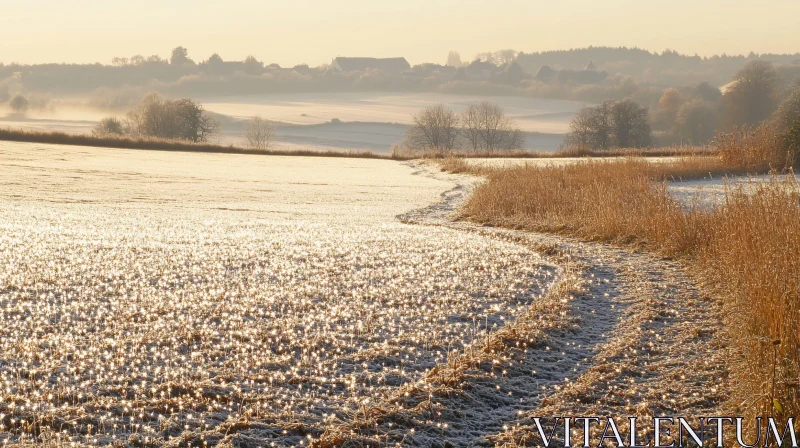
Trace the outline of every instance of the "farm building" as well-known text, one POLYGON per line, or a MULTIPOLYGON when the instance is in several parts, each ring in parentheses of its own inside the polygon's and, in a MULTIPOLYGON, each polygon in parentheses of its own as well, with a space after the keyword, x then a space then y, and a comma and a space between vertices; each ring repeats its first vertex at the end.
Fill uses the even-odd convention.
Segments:
POLYGON ((370 69, 383 71, 389 73, 399 74, 411 69, 410 65, 404 57, 390 58, 351 57, 336 57, 329 66, 329 71, 344 72, 362 72, 370 69))

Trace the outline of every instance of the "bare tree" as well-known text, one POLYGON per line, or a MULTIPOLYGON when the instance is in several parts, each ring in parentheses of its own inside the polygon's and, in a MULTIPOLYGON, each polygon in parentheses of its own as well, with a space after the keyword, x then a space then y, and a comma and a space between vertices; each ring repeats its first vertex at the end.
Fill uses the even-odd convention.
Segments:
POLYGON ((714 102, 718 101, 722 94, 719 88, 713 86, 705 81, 700 83, 694 88, 692 93, 696 97, 708 102, 714 103, 714 102))
POLYGON ((614 103, 613 99, 605 101, 595 108, 596 112, 594 115, 594 126, 595 128, 594 143, 596 149, 611 149, 614 145, 614 125, 611 113, 611 108, 614 103))
POLYGON ((482 147, 482 143, 480 129, 480 116, 479 109, 476 104, 471 104, 462 112, 461 116, 462 134, 466 144, 474 150, 472 151, 479 151, 482 147))
POLYGON ((112 65, 118 67, 123 67, 129 65, 129 61, 128 58, 122 57, 115 57, 113 58, 112 59, 112 65))
POLYGON ((177 116, 177 127, 176 131, 179 139, 187 140, 195 143, 208 141, 210 137, 217 134, 219 126, 218 121, 214 119, 206 113, 201 105, 189 99, 180 99, 166 102, 168 112, 177 116))
POLYGON ((651 146, 651 129, 648 119, 648 108, 631 99, 626 99, 620 101, 614 102, 611 107, 611 114, 614 127, 615 145, 620 148, 639 148, 651 146))
POLYGON ((416 113, 413 117, 413 122, 410 128, 406 132, 405 144, 411 148, 420 149, 434 149, 442 153, 451 150, 455 147, 459 132, 459 117, 455 112, 441 104, 428 107, 416 113))
POLYGON ((648 110, 635 101, 628 99, 620 101, 608 100, 595 107, 586 107, 577 112, 570 124, 571 131, 566 138, 567 144, 571 146, 584 146, 589 148, 602 150, 617 147, 645 147, 651 145, 651 130, 648 120, 648 110))
POLYGON ((788 96, 782 102, 771 118, 770 121, 778 132, 785 133, 794 127, 800 120, 800 85, 791 90, 788 96))
POLYGON ((683 103, 683 98, 677 88, 668 88, 663 93, 659 101, 659 109, 657 113, 657 123, 661 129, 670 129, 674 127, 678 111, 683 103))
POLYGON ((258 116, 256 116, 248 121, 245 136, 248 142, 248 146, 252 149, 263 150, 269 149, 270 145, 274 138, 275 134, 274 126, 268 121, 258 116))
POLYGON ((748 63, 735 75, 731 84, 723 96, 723 117, 724 125, 729 128, 734 126, 755 125, 768 118, 777 107, 777 96, 779 76, 771 62, 759 60, 755 60, 748 63))
POLYGON ((28 110, 30 103, 28 99, 21 95, 17 95, 9 101, 9 105, 14 112, 22 114, 28 110))
POLYGON ((696 97, 695 99, 682 105, 677 113, 675 128, 675 134, 687 143, 698 145, 706 144, 713 139, 717 127, 718 119, 716 108, 713 104, 696 97))
POLYGON ((502 65, 509 64, 515 60, 519 53, 518 51, 511 49, 504 49, 506 50, 501 50, 494 53, 494 57, 496 65, 502 65))
POLYGON ((473 150, 485 150, 489 151, 519 149, 524 145, 524 139, 521 132, 516 126, 514 120, 508 117, 500 106, 486 101, 469 105, 461 115, 461 121, 463 125, 463 135, 473 150))
POLYGON ((136 55, 132 57, 131 57, 130 61, 131 65, 138 66, 143 65, 146 61, 145 57, 141 55, 136 55))
POLYGON ((611 106, 614 101, 607 101, 595 107, 584 107, 577 112, 570 123, 570 128, 571 132, 566 136, 565 141, 568 146, 574 146, 583 147, 591 149, 608 149, 613 146, 614 136, 611 112, 611 106))
POLYGON ((153 65, 168 64, 169 62, 168 60, 164 59, 157 55, 151 55, 146 58, 145 63, 153 65))
POLYGON ((570 132, 565 138, 565 144, 570 147, 590 148, 594 148, 595 144, 595 137, 596 129, 595 125, 596 119, 596 112, 595 108, 589 107, 583 107, 575 113, 570 123, 570 132))

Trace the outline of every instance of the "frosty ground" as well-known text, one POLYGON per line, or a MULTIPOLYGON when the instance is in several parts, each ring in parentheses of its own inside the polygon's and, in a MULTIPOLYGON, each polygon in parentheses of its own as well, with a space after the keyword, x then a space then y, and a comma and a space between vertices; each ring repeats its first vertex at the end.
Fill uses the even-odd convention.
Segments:
POLYGON ((504 325, 539 296, 558 271, 525 246, 452 229, 401 224, 394 216, 436 202, 452 183, 416 174, 412 167, 388 161, 183 154, 2 143, 0 182, 0 325, 3 438, 15 442, 35 434, 47 439, 70 437, 77 442, 103 443, 140 437, 164 443, 187 434, 214 442, 235 431, 280 444, 296 444, 307 434, 321 431, 330 419, 343 419, 360 407, 380 400, 400 385, 417 380, 451 351, 462 350, 475 336, 504 325), (231 431, 240 420, 248 421, 248 430, 231 431))
POLYGON ((689 333, 682 328, 717 328, 719 319, 676 264, 650 256, 556 237, 480 227, 448 221, 477 179, 440 173, 430 166, 379 160, 302 158, 176 153, 0 143, 0 203, 0 367, 0 438, 11 443, 29 440, 107 444, 117 441, 158 445, 235 443, 241 446, 306 444, 334 430, 363 441, 425 446, 486 444, 509 439, 541 405, 564 413, 591 404, 611 412, 627 412, 647 400, 647 411, 674 410, 690 414, 715 408, 724 389, 715 332, 689 333), (434 368, 480 347, 490 335, 532 319, 541 329, 531 341, 467 372, 466 379, 443 396, 433 395, 413 408, 392 398, 410 385, 425 390, 434 368), (567 279, 575 288, 534 317, 526 312, 567 279), (389 416, 368 429, 358 424, 370 409, 380 409, 389 416), (691 357, 677 358, 675 350, 688 344, 691 357))

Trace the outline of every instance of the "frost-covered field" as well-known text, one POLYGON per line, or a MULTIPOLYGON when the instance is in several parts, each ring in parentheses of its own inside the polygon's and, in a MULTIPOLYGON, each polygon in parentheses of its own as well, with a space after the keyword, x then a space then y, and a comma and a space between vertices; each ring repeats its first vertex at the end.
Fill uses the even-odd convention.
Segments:
POLYGON ((270 157, 115 150, 1 142, 0 153, 0 437, 4 442, 59 441, 93 444, 120 442, 160 444, 215 443, 235 433, 240 444, 295 445, 364 407, 376 403, 470 343, 479 334, 513 320, 542 292, 556 271, 523 245, 449 228, 401 224, 395 216, 436 202, 454 184, 419 174, 406 164, 376 160, 270 157))
POLYGON ((345 122, 373 122, 410 124, 412 115, 422 108, 441 103, 461 112, 469 104, 481 101, 489 101, 503 107, 506 113, 517 121, 522 131, 564 134, 568 131, 568 124, 574 113, 584 105, 578 102, 509 96, 487 96, 449 95, 433 93, 378 93, 350 92, 332 93, 320 92, 316 93, 252 95, 239 97, 205 98, 201 100, 208 110, 230 116, 246 118, 256 115, 289 124, 317 124, 329 122, 333 117, 345 122))

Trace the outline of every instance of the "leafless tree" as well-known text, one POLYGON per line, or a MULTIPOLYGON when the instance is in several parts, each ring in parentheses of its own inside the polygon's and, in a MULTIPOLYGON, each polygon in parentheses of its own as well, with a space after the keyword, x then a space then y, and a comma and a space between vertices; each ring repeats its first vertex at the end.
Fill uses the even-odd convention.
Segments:
POLYGON ((683 102, 682 94, 675 88, 668 88, 663 93, 659 101, 659 109, 656 115, 656 122, 661 129, 668 130, 674 128, 677 113, 683 102))
POLYGON ((482 149, 482 143, 480 129, 480 124, 479 109, 476 104, 471 104, 463 111, 461 115, 462 135, 466 145, 468 145, 475 151, 482 149))
POLYGON ((611 106, 612 121, 614 126, 615 145, 620 148, 639 148, 646 147, 651 145, 651 128, 648 119, 648 108, 631 99, 627 99, 615 102, 611 106))
POLYGON ((566 138, 566 143, 570 146, 583 146, 592 149, 602 150, 617 147, 645 147, 651 145, 651 130, 648 120, 648 110, 635 101, 628 99, 620 101, 606 101, 596 107, 585 107, 577 112, 570 124, 571 131, 566 138))
POLYGON ((434 149, 442 153, 454 149, 459 133, 459 117, 455 112, 441 104, 424 108, 413 116, 413 123, 406 133, 405 143, 408 147, 416 149, 434 149))
POLYGON ((506 50, 501 50, 494 53, 494 57, 496 65, 503 65, 511 63, 515 60, 519 53, 518 51, 511 49, 504 49, 506 50))
POLYGON ((20 114, 24 113, 29 109, 30 103, 28 99, 21 95, 17 95, 9 101, 9 105, 14 112, 20 114))
POLYGON ((692 92, 694 96, 703 100, 709 102, 713 103, 718 101, 722 94, 719 88, 713 86, 705 81, 700 83, 694 88, 692 92))
POLYGON ((269 121, 257 116, 248 121, 245 136, 248 142, 248 146, 252 149, 263 150, 268 150, 275 135, 275 130, 273 125, 269 121))
POLYGON ((592 148, 595 146, 595 135, 596 131, 595 124, 596 112, 594 108, 590 107, 584 107, 577 111, 570 122, 570 128, 571 132, 566 136, 565 141, 566 145, 571 147, 592 148))
POLYGON ((577 147, 582 147, 590 149, 608 149, 613 146, 614 138, 613 126, 611 112, 611 106, 614 101, 607 101, 595 107, 585 107, 579 110, 573 117, 570 123, 570 128, 571 132, 567 135, 565 141, 568 146, 577 147))
POLYGON ((129 61, 128 58, 122 57, 115 57, 113 58, 112 59, 112 65, 118 67, 123 67, 129 65, 129 61))
POLYGON ((463 125, 463 134, 467 144, 471 146, 473 150, 485 150, 489 151, 519 149, 524 145, 524 139, 521 132, 516 126, 514 120, 507 116, 501 107, 495 104, 484 101, 476 104, 469 105, 461 115, 461 121, 463 125))
POLYGON ((755 60, 748 63, 735 75, 731 84, 723 96, 723 117, 724 125, 729 128, 734 126, 755 125, 766 119, 773 113, 777 106, 777 97, 779 78, 778 73, 769 61, 755 60))
POLYGON ((595 108, 594 121, 595 134, 594 137, 594 147, 597 149, 611 149, 614 145, 614 124, 612 119, 611 108, 614 103, 612 100, 606 100, 595 108))
POLYGON ((696 97, 695 99, 682 105, 677 112, 675 127, 675 135, 688 144, 702 145, 707 143, 713 139, 718 122, 718 117, 716 108, 713 104, 696 97))
POLYGON ((773 115, 770 121, 778 132, 785 133, 794 127, 800 120, 800 85, 791 90, 788 96, 781 103, 777 110, 773 115))
POLYGON ((507 49, 494 52, 486 52, 477 54, 475 58, 477 60, 493 63, 494 64, 500 66, 507 64, 514 61, 519 53, 515 50, 511 49, 507 49))

